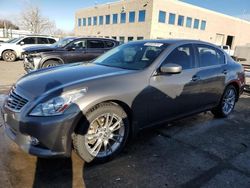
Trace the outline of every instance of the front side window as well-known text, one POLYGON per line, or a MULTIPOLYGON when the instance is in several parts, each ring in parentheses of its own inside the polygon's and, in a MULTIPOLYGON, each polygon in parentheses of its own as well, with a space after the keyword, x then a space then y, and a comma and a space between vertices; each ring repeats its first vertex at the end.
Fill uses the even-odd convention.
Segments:
POLYGON ((183 26, 184 24, 184 16, 179 15, 178 18, 178 24, 179 26, 183 26))
POLYGON ((87 48, 96 48, 94 49, 104 48, 104 44, 103 41, 97 40, 88 40, 87 43, 87 48))
POLYGON ((133 41, 134 39, 134 37, 128 37, 128 41, 133 41))
POLYGON ((126 13, 121 13, 121 23, 126 23, 126 13))
POLYGON ((165 23, 166 21, 166 12, 164 11, 159 11, 159 15, 158 20, 159 23, 165 23))
POLYGON ((24 39, 20 42, 22 42, 26 45, 27 44, 36 44, 36 41, 34 37, 28 37, 24 39))
POLYGON ((66 46, 70 49, 78 50, 82 50, 86 48, 86 40, 80 40, 76 41, 72 43, 68 46, 66 46))
POLYGON ((139 12, 139 16, 138 21, 141 22, 145 22, 146 16, 146 10, 140 10, 139 12))
POLYGON ((92 18, 90 17, 88 17, 88 26, 91 26, 92 24, 92 18))
POLYGON ((104 54, 94 61, 95 64, 120 68, 124 69, 135 70, 140 70, 145 68, 151 65, 162 52, 165 48, 166 50, 166 45, 162 43, 157 43, 144 42, 140 43, 129 43, 119 46, 104 54))
POLYGON ((134 23, 135 21, 135 12, 133 11, 131 12, 129 12, 129 23, 134 23))
POLYGON ((169 54, 169 55, 164 62, 164 64, 171 63, 176 64, 182 66, 182 70, 194 68, 195 67, 195 63, 194 58, 192 45, 184 45, 182 46, 178 47, 169 54))
POLYGON ((192 26, 192 18, 191 17, 187 17, 186 22, 186 27, 191 28, 192 26))
POLYGON ((99 25, 103 25, 103 16, 99 16, 99 25))
POLYGON ((97 25, 97 17, 95 17, 97 16, 93 17, 93 25, 97 25))
POLYGON ((111 48, 115 46, 115 43, 111 41, 105 41, 106 46, 107 48, 111 48))
POLYGON ((225 64, 225 57, 223 53, 215 48, 207 45, 197 45, 198 50, 199 54, 199 57, 200 67, 214 66, 217 65, 225 64))
POLYGON ((106 15, 106 24, 110 24, 110 15, 106 15))
POLYGON ((195 29, 199 29, 199 19, 195 19, 194 22, 194 27, 195 29))
POLYGON ((201 25, 201 30, 205 30, 206 28, 206 21, 202 20, 201 25))
POLYGON ((49 44, 53 44, 56 43, 56 40, 51 38, 48 38, 49 42, 49 44))
POLYGON ((118 14, 113 14, 113 24, 117 24, 118 22, 118 14))
POLYGON ((175 19, 176 15, 172 13, 170 13, 169 16, 169 22, 167 22, 171 25, 174 25, 175 23, 175 19))

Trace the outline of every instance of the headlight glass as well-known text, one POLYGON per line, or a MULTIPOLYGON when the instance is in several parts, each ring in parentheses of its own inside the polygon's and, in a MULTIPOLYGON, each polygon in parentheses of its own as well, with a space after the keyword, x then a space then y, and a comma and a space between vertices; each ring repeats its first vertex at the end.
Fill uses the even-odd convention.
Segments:
POLYGON ((54 116, 63 114, 68 107, 77 100, 85 95, 87 91, 87 88, 83 88, 83 89, 71 91, 72 92, 67 92, 59 96, 55 97, 48 101, 47 102, 38 104, 32 111, 29 115, 34 116, 54 116))

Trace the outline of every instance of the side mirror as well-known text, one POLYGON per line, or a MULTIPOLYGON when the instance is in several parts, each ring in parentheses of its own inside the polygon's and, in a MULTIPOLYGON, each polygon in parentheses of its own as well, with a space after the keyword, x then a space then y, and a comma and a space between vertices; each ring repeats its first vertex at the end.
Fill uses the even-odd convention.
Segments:
POLYGON ((170 63, 166 63, 168 64, 165 64, 160 67, 160 71, 161 73, 174 74, 178 74, 182 72, 182 66, 176 64, 170 63))
POLYGON ((21 46, 25 44, 24 43, 22 40, 20 43, 21 46))

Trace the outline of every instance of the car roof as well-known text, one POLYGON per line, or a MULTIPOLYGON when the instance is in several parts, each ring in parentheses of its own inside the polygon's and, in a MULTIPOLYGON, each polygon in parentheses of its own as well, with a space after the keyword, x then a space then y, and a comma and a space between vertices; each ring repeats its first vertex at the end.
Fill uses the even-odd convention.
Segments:
POLYGON ((95 37, 77 37, 74 39, 85 39, 98 40, 106 40, 118 42, 117 40, 109 38, 105 38, 95 37))
POLYGON ((202 43, 210 45, 214 45, 214 44, 207 42, 199 40, 182 39, 181 39, 153 39, 149 40, 145 40, 133 41, 131 42, 140 43, 150 42, 153 43, 151 42, 155 43, 153 42, 158 43, 170 44, 185 43, 202 43))

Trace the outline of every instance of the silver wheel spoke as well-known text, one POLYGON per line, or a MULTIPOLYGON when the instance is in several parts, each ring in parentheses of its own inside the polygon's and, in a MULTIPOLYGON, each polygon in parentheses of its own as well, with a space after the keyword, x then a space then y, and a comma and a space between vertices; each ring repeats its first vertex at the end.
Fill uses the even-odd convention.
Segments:
POLYGON ((118 120, 118 121, 109 127, 109 129, 113 132, 121 128, 121 119, 118 120))
POLYGON ((100 139, 98 139, 94 146, 91 150, 92 154, 97 155, 101 148, 102 144, 102 140, 100 139))

